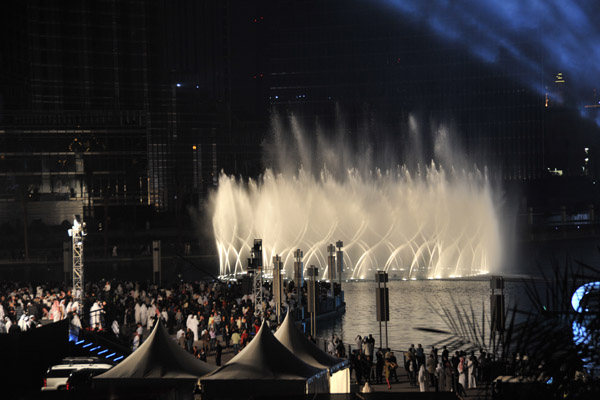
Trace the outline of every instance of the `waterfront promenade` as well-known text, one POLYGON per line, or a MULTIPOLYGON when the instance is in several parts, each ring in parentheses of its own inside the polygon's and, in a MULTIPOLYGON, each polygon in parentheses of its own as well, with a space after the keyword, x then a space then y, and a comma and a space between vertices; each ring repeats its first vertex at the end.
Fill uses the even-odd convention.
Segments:
MULTIPOLYGON (((419 393, 419 387, 411 385, 404 369, 405 368, 399 367, 397 371, 399 383, 392 382, 391 389, 388 389, 386 383, 380 384, 372 383, 371 386, 375 393, 383 392, 386 393, 419 393)), ((491 399, 491 392, 489 386, 483 383, 477 388, 466 389, 468 398, 473 399, 491 399)), ((223 348, 221 364, 222 366, 234 357, 233 348, 223 348)), ((351 389, 352 393, 361 393, 363 388, 364 384, 360 385, 356 384, 354 371, 351 376, 352 380, 351 389)), ((214 351, 207 356, 207 363, 216 368, 214 351)), ((202 346, 202 341, 197 341, 194 345, 202 346)), ((436 389, 430 388, 430 392, 435 392, 436 389)))

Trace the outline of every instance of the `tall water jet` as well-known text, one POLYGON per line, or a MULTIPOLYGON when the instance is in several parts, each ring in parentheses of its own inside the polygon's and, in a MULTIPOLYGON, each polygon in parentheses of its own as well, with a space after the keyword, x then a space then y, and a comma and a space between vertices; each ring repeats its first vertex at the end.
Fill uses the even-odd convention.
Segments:
MULTIPOLYGON (((220 261, 220 275, 232 275, 244 273, 254 238, 261 238, 263 245, 263 265, 269 265, 274 255, 280 254, 286 275, 292 277, 295 249, 304 250, 304 266, 317 265, 321 276, 327 276, 327 245, 341 239, 344 243, 344 279, 372 279, 376 270, 385 269, 392 279, 426 279, 474 276, 494 271, 500 263, 501 247, 498 220, 492 193, 487 177, 478 171, 447 170, 433 163, 412 173, 403 165, 390 169, 366 168, 370 163, 359 157, 351 157, 319 139, 318 151, 298 142, 306 139, 295 130, 293 147, 316 155, 309 159, 307 153, 297 155, 303 165, 310 159, 314 165, 325 159, 323 168, 313 170, 300 166, 294 168, 267 169, 258 180, 245 180, 221 174, 217 191, 211 197, 213 212, 213 229, 220 261), (354 165, 339 165, 339 160, 354 160, 354 165)), ((274 148, 283 159, 294 159, 281 144, 274 148)), ((282 130, 275 121, 276 134, 282 130)), ((293 120, 292 129, 299 129, 293 120)))

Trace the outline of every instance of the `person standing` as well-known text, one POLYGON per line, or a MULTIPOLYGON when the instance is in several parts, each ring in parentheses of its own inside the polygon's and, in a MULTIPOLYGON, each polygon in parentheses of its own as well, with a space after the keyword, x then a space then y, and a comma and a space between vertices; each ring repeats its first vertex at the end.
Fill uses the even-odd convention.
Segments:
POLYGON ((140 338, 138 333, 136 332, 134 332, 134 335, 132 345, 132 351, 134 351, 134 352, 139 348, 140 342, 140 338))
POLYGON ((436 361, 433 354, 430 354, 427 359, 426 364, 426 369, 429 375, 430 379, 430 387, 437 387, 436 380, 436 361))
POLYGON ((392 375, 394 378, 396 383, 399 383, 399 380, 397 374, 397 370, 398 364, 397 366, 397 361, 396 357, 392 351, 390 354, 390 360, 393 366, 392 371, 392 375))
POLYGON ((436 391, 440 392, 445 391, 445 370, 444 365, 443 365, 441 360, 440 359, 437 366, 435 371, 437 379, 437 384, 436 391))
POLYGON ((397 366, 394 362, 391 361, 391 357, 385 359, 384 372, 387 385, 388 389, 391 389, 391 380, 393 373, 395 370, 397 366))
POLYGON ((222 331, 222 339, 224 340, 225 344, 225 348, 229 348, 230 344, 230 339, 231 333, 229 324, 224 324, 222 331))
POLYGON ((362 337, 359 335, 357 335, 356 339, 355 337, 355 342, 357 350, 360 353, 362 350, 362 337))
POLYGON ((183 329, 179 329, 177 332, 177 337, 179 345, 183 348, 186 349, 186 334, 184 330, 183 329))
POLYGON ((418 344, 416 350, 416 359, 417 365, 420 371, 420 366, 425 364, 425 355, 424 350, 421 344, 418 344))
POLYGON ((332 338, 327 344, 327 353, 331 355, 335 355, 335 338, 333 335, 332 338))
POLYGON ((134 314, 135 322, 137 323, 141 323, 142 320, 141 315, 141 302, 139 301, 137 302, 136 303, 134 309, 134 314))
POLYGON ((453 390, 454 382, 454 370, 450 362, 451 361, 446 361, 444 367, 444 372, 443 370, 444 378, 443 380, 444 384, 444 391, 445 391, 449 392, 453 390))
POLYGON ((369 381, 371 379, 372 361, 372 354, 369 341, 368 342, 368 337, 365 336, 363 343, 363 350, 361 359, 363 367, 363 373, 365 380, 369 381))
MULTIPOLYGON (((99 300, 92 305, 90 312, 90 325, 92 329, 102 330, 101 320, 101 316, 100 314, 102 310, 101 304, 99 300)), ((55 301, 55 302, 58 306, 58 302, 55 301)))
POLYGON ((443 346, 442 355, 442 362, 444 366, 446 362, 447 361, 449 360, 449 352, 447 348, 447 346, 443 346))
POLYGON ((363 357, 364 357, 359 351, 356 356, 356 360, 354 368, 355 370, 356 384, 361 385, 362 378, 363 374, 363 357))
POLYGON ((345 348, 343 342, 339 339, 337 339, 336 348, 336 357, 341 358, 345 358, 346 354, 345 353, 345 348))
POLYGON ((385 363, 384 356, 383 352, 381 348, 379 348, 376 354, 376 366, 375 370, 376 376, 376 383, 380 385, 383 381, 383 375, 385 363))
POLYGON ((231 341, 233 348, 233 353, 234 355, 238 354, 240 347, 240 343, 241 337, 238 330, 234 330, 234 331, 231 336, 231 341))
POLYGON ((187 328, 190 329, 194 336, 194 341, 198 341, 199 340, 198 329, 199 322, 195 315, 189 315, 187 320, 186 323, 187 328))
POLYGON ((191 353, 193 352, 194 334, 189 327, 186 333, 186 347, 187 351, 191 353))
POLYGON ((421 364, 418 374, 418 380, 419 384, 420 392, 425 392, 428 390, 429 376, 424 364, 421 364))
POLYGON ((142 326, 146 326, 147 324, 148 316, 147 311, 148 309, 145 303, 143 301, 140 307, 140 322, 142 326))
POLYGON ((245 328, 240 338, 240 348, 244 348, 248 342, 250 338, 248 332, 245 328))
POLYGON ((467 382, 466 373, 467 375, 467 369, 464 356, 459 358, 459 363, 457 369, 459 376, 458 381, 459 387, 457 391, 457 393, 461 394, 460 386, 462 386, 463 390, 466 388, 467 382))
POLYGON ((468 387, 471 388, 476 388, 477 386, 477 359, 475 356, 474 352, 472 352, 470 357, 469 357, 467 362, 468 376, 468 387))
POLYGON ((221 362, 222 348, 220 341, 217 340, 215 348, 215 360, 216 366, 221 366, 221 362))
POLYGON ((406 353, 407 359, 406 364, 406 368, 408 375, 410 384, 413 386, 417 386, 417 373, 418 371, 416 362, 415 358, 416 358, 415 354, 410 350, 406 353))

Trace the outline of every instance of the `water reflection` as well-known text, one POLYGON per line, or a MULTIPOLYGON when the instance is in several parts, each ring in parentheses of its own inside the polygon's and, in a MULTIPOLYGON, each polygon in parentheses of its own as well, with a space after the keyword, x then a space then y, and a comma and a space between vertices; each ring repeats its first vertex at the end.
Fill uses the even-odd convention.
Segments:
MULTIPOLYGON (((421 281, 393 281, 388 283, 390 307, 390 320, 388 324, 388 337, 390 348, 397 350, 405 350, 411 345, 420 343, 428 350, 429 346, 446 338, 443 334, 421 331, 414 328, 421 327, 449 331, 449 327, 439 315, 432 309, 432 305, 439 309, 440 302, 448 306, 455 304, 468 310, 472 307, 477 324, 481 324, 482 310, 488 320, 490 313, 490 281, 429 280, 421 281)), ((346 343, 353 344, 356 336, 372 334, 376 341, 376 347, 380 346, 379 325, 376 319, 375 291, 378 284, 371 282, 352 282, 343 284, 347 306, 346 313, 337 320, 317 321, 317 337, 329 338, 333 332, 346 343)), ((520 309, 526 301, 523 282, 505 282, 505 303, 507 308, 518 301, 520 309)), ((382 327, 383 338, 386 332, 382 327)), ((490 328, 486 324, 486 332, 490 328)))

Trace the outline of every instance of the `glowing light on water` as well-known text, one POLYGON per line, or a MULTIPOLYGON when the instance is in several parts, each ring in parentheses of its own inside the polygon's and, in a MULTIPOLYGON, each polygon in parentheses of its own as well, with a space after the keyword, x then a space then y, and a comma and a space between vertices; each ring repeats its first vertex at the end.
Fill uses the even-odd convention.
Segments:
POLYGON ((296 175, 275 174, 268 169, 260 180, 245 182, 230 176, 221 175, 218 190, 213 197, 213 226, 220 262, 220 274, 225 275, 243 273, 254 238, 263 239, 263 265, 270 265, 273 255, 280 254, 288 276, 292 276, 294 259, 293 251, 301 248, 304 252, 304 266, 317 265, 321 276, 327 275, 327 245, 341 239, 344 243, 345 277, 353 279, 371 278, 376 270, 383 269, 390 273, 390 278, 441 278, 479 275, 495 269, 499 263, 500 243, 496 215, 484 177, 459 174, 448 178, 444 170, 431 165, 422 176, 412 177, 408 170, 401 168, 393 173, 380 171, 366 177, 353 170, 349 170, 344 180, 338 180, 324 170, 318 179, 300 169, 296 175))

